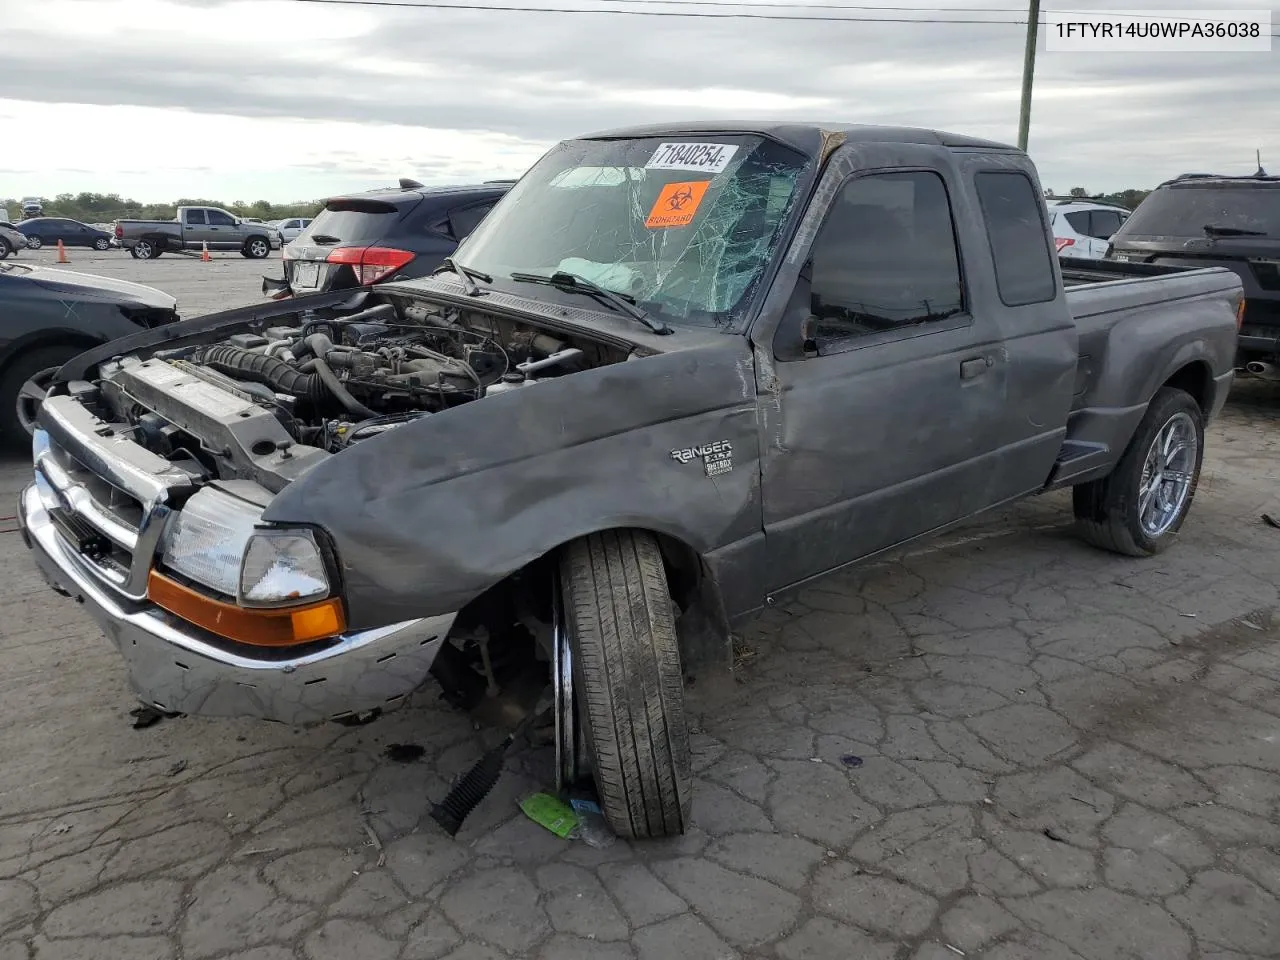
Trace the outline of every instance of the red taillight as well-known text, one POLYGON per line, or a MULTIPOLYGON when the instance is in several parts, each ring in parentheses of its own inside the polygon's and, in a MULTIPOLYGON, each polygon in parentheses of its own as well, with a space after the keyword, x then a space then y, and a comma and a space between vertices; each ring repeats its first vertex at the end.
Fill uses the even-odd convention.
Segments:
POLYGON ((1242 328, 1246 310, 1246 300, 1242 298, 1238 304, 1236 312, 1236 322, 1238 331, 1242 328))
POLYGON ((118 239, 123 239, 123 229, 121 225, 117 224, 114 227, 114 236, 118 239))
POLYGON ((372 247, 346 247, 334 250, 326 258, 327 262, 333 264, 344 264, 352 267, 360 284, 365 285, 373 284, 390 276, 414 259, 415 253, 394 248, 372 247))
POLYGON ((1060 253, 1068 247, 1074 245, 1075 241, 1071 238, 1055 238, 1056 252, 1060 253))

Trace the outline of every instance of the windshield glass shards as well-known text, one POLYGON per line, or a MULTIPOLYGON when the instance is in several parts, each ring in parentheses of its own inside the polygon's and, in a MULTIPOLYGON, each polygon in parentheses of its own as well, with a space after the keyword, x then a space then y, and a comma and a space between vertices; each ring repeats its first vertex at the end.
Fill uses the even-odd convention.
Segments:
POLYGON ((461 246, 457 254, 471 269, 493 276, 498 283, 516 276, 568 274, 626 298, 659 321, 706 326, 732 324, 746 308, 777 249, 782 227, 795 201, 806 158, 798 152, 760 136, 706 136, 707 142, 671 142, 656 138, 566 141, 542 158, 461 246))

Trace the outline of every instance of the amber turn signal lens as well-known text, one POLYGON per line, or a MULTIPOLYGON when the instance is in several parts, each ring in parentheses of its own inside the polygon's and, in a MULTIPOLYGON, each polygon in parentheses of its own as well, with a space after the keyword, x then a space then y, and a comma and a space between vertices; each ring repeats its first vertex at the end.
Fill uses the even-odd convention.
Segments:
POLYGON ((237 642, 258 646, 280 647, 298 645, 337 635, 345 629, 345 618, 340 601, 334 598, 300 607, 281 609, 248 609, 213 599, 152 570, 148 583, 148 597, 156 605, 208 631, 237 642))
POLYGON ((1246 303, 1245 299, 1242 297, 1238 304, 1236 315, 1237 329, 1240 330, 1242 326, 1245 313, 1246 303))

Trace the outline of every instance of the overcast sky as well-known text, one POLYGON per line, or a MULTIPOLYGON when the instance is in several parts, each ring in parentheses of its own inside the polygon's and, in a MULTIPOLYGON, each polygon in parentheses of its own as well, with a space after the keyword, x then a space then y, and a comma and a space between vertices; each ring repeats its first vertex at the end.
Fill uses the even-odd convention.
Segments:
MULTIPOLYGON (((0 0, 0 198, 93 190, 160 202, 184 196, 283 201, 315 198, 411 176, 430 183, 517 175, 560 137, 636 122, 740 116, 918 125, 1015 142, 1025 27, 1014 23, 812 23, 341 6, 282 0, 0 0)), ((1280 54, 1072 54, 1046 52, 1041 35, 1029 149, 1047 186, 1062 191, 1079 184, 1097 191, 1147 185, 1188 170, 1253 172, 1255 148, 1280 171, 1280 54)), ((918 7, 921 13, 767 8, 777 14, 1015 21, 1017 0, 821 0, 855 6, 918 7)), ((1189 10, 1259 8, 1256 2, 1072 0, 1068 9, 1189 10)), ((617 0, 469 0, 502 5, 664 10, 617 0)), ((712 14, 725 8, 688 6, 712 14)))

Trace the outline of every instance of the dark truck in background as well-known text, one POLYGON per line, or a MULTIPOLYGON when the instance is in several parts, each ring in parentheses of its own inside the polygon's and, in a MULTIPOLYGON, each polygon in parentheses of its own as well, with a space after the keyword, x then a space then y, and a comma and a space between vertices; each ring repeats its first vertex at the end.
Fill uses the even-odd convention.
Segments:
POLYGON ((1247 177, 1189 173, 1159 185, 1111 238, 1107 258, 1124 264, 1172 270, 1218 266, 1234 271, 1241 279, 1245 302, 1239 338, 1237 366, 1265 379, 1280 380, 1280 177, 1260 171, 1247 177))
POLYGON ((692 774, 683 690, 687 677, 731 665, 730 625, 816 578, 1028 495, 1071 486, 1078 530, 1089 543, 1131 557, 1155 555, 1175 541, 1195 494, 1208 420, 1220 410, 1232 381, 1241 282, 1222 268, 1092 282, 1060 269, 1035 168, 1020 150, 963 136, 893 127, 714 124, 628 128, 562 142, 525 174, 436 276, 247 307, 126 338, 67 363, 44 403, 34 444, 35 480, 20 496, 22 534, 54 589, 80 599, 123 656, 139 699, 167 713, 253 716, 294 723, 367 718, 403 703, 431 674, 461 706, 532 676, 552 686, 556 784, 592 777, 610 825, 627 838, 680 834, 689 822, 692 774))

